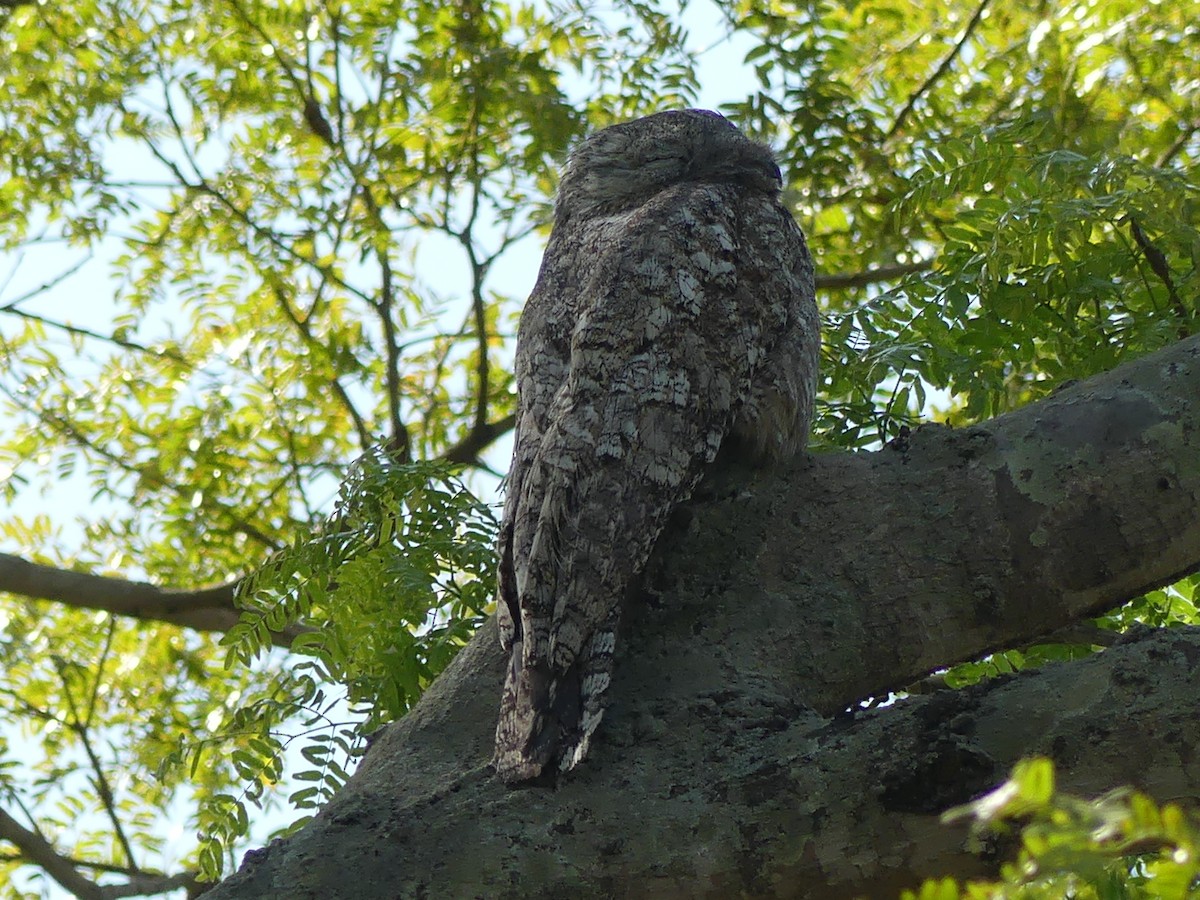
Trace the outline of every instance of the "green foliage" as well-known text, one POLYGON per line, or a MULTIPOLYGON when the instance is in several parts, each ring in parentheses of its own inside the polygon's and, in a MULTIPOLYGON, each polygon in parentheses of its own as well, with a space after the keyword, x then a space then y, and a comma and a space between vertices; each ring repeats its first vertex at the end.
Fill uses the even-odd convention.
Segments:
MULTIPOLYGON (((200 875, 207 880, 219 878, 230 846, 249 831, 248 803, 261 809, 266 789, 282 781, 286 752, 298 751, 303 761, 290 776, 301 786, 287 797, 297 811, 315 811, 343 785, 369 734, 406 712, 478 628, 491 601, 496 523, 492 515, 442 463, 400 464, 383 448, 375 448, 358 459, 341 489, 333 514, 314 537, 299 536, 245 581, 240 589, 241 621, 225 635, 227 669, 249 667, 271 650, 271 635, 294 627, 302 629, 289 648, 303 659, 272 680, 270 687, 238 704, 216 738, 185 745, 181 756, 189 761, 192 774, 213 754, 227 755, 245 787, 240 794, 218 793, 200 803, 200 875), (339 710, 349 718, 333 719, 339 710)), ((289 833, 309 819, 307 813, 291 823, 289 833)))
POLYGON ((346 685, 350 704, 368 706, 362 728, 368 732, 405 713, 482 622, 493 591, 495 520, 490 511, 441 463, 399 464, 385 451, 377 448, 360 457, 343 486, 333 515, 315 538, 298 537, 290 548, 279 553, 249 578, 239 593, 243 620, 226 634, 227 666, 248 665, 271 646, 270 634, 297 625, 310 629, 293 640, 291 651, 313 659, 316 678, 346 685))
POLYGON ((1008 781, 987 795, 942 816, 947 822, 970 820, 977 840, 994 841, 998 835, 1017 834, 1020 846, 1016 860, 1003 866, 998 880, 957 883, 951 878, 926 881, 918 891, 903 891, 902 900, 999 900, 1005 898, 1028 900, 1060 900, 1066 896, 1080 900, 1122 900, 1136 898, 1185 900, 1200 891, 1200 820, 1171 803, 1160 807, 1143 794, 1123 789, 1089 801, 1056 791, 1053 763, 1040 757, 1018 763, 1008 781))
POLYGON ((1186 306, 1180 298, 1197 294, 1197 214, 1200 210, 1200 187, 1178 174, 1126 157, 1047 148, 1048 123, 1035 119, 992 128, 931 148, 897 207, 903 210, 949 207, 942 251, 934 271, 907 280, 883 298, 904 309, 903 336, 922 345, 907 367, 928 383, 943 385, 963 399, 953 418, 968 422, 999 413, 1042 395, 1068 377, 1083 378, 1194 332, 1198 321, 1194 302, 1186 306), (1152 270, 1146 248, 1156 249, 1180 275, 1163 277, 1152 270))
MULTIPOLYGON (((267 789, 282 781, 286 752, 297 750, 304 761, 290 776, 301 785, 287 798, 297 811, 315 811, 343 785, 369 734, 407 711, 482 623, 491 598, 496 523, 489 509, 470 493, 443 463, 401 464, 383 448, 374 448, 354 463, 330 518, 314 536, 299 536, 240 585, 241 621, 225 635, 226 669, 250 667, 272 649, 271 635, 297 626, 301 631, 289 648, 302 659, 274 678, 267 689, 236 705, 215 737, 183 746, 179 761, 188 761, 192 775, 214 755, 228 756, 244 787, 240 794, 217 793, 200 803, 200 875, 207 880, 219 878, 230 846, 249 831, 248 803, 261 809, 267 789), (341 721, 333 718, 339 710, 351 716, 341 721), (333 697, 326 694, 334 684, 342 687, 333 697)), ((291 823, 290 832, 311 817, 307 813, 291 823)))
POLYGON ((1150 592, 1100 618, 1098 623, 1116 630, 1123 630, 1135 623, 1156 627, 1166 627, 1200 624, 1200 609, 1197 605, 1197 593, 1200 589, 1200 575, 1194 575, 1166 588, 1150 592))
POLYGON ((958 688, 977 683, 987 678, 1014 673, 1029 668, 1035 668, 1051 662, 1063 662, 1084 657, 1094 652, 1092 647, 1075 644, 1039 644, 1022 650, 1012 649, 991 654, 981 660, 962 663, 950 669, 942 676, 947 687, 958 688))
POLYGON ((825 391, 816 435, 819 446, 876 447, 937 404, 954 423, 974 422, 1035 398, 1068 378, 1079 378, 1197 329, 1200 195, 1195 170, 1196 93, 1187 87, 1198 60, 1180 45, 1195 13, 1187 4, 1145 4, 1131 0, 1043 5, 838 3, 827 0, 741 1, 726 11, 731 27, 752 31, 761 42, 750 54, 761 90, 730 108, 754 130, 776 142, 790 168, 792 200, 817 251, 819 272, 836 275, 876 268, 892 273, 885 278, 836 281, 826 294, 825 391), (1167 285, 1150 260, 1158 251, 1172 285, 1167 285), (1133 235, 1135 221, 1147 242, 1144 246, 1133 235))

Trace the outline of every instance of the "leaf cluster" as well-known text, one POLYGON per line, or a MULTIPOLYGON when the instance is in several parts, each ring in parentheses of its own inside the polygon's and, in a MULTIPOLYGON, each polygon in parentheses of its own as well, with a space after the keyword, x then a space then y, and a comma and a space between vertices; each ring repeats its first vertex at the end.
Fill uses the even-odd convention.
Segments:
POLYGON ((1119 790, 1090 801, 1057 791, 1053 763, 1044 757, 1020 761, 1007 782, 972 803, 945 813, 945 821, 971 821, 977 842, 995 841, 998 835, 1015 835, 1020 845, 1016 860, 1003 866, 999 880, 958 883, 951 879, 929 880, 916 891, 903 891, 902 900, 996 900, 1010 898, 1057 900, 1066 896, 1082 900, 1122 900, 1142 897, 1184 900, 1200 888, 1200 819, 1174 804, 1160 805, 1137 791, 1119 790))
MULTIPOLYGON (((218 793, 201 804, 201 876, 211 880, 219 876, 226 850, 249 830, 248 803, 261 807, 266 789, 282 781, 287 752, 298 752, 303 762, 291 763, 291 777, 301 785, 287 798, 296 810, 316 810, 341 787, 370 734, 406 712, 482 623, 491 603, 496 523, 489 508, 478 501, 443 463, 399 463, 385 448, 377 448, 357 460, 342 487, 334 512, 315 536, 298 538, 241 584, 242 620, 225 635, 226 667, 233 670, 252 665, 271 650, 271 633, 296 625, 306 629, 290 646, 299 659, 273 680, 271 690, 243 699, 216 736, 186 747, 193 777, 202 761, 216 754, 227 755, 246 786, 240 794, 218 793)), ((307 821, 307 815, 293 822, 289 831, 307 821)))
POLYGON ((442 463, 398 463, 386 450, 376 449, 359 458, 342 488, 333 514, 314 539, 299 538, 247 579, 239 593, 243 620, 226 634, 227 666, 246 665, 270 646, 270 633, 294 624, 311 628, 293 641, 291 651, 316 660, 318 678, 345 684, 350 704, 371 704, 364 727, 368 732, 405 713, 480 624, 491 601, 496 523, 490 511, 442 463))
POLYGON ((875 447, 934 408, 955 423, 977 421, 1197 329, 1198 182, 1195 176, 1197 101, 1192 82, 1196 53, 1184 47, 1190 14, 1181 7, 1120 0, 1089 4, 1002 6, 990 3, 941 2, 919 6, 887 0, 849 5, 827 0, 744 1, 727 8, 729 27, 759 40, 747 56, 759 81, 758 90, 729 109, 748 129, 774 142, 789 171, 788 197, 804 223, 822 273, 833 282, 821 297, 826 316, 824 407, 817 426, 819 446, 875 447))

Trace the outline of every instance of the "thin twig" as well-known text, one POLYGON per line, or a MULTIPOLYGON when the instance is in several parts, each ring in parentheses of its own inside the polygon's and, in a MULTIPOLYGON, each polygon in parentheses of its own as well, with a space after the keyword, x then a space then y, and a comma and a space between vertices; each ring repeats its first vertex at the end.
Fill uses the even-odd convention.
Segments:
POLYGON ((953 47, 931 75, 910 95, 905 105, 897 115, 884 137, 885 142, 891 139, 900 129, 918 101, 945 73, 953 63, 980 22, 991 0, 982 0, 972 17, 953 47))
POLYGON ((24 310, 0 306, 0 311, 29 321, 33 321, 77 336, 92 339, 137 352, 161 358, 166 358, 191 368, 191 363, 180 353, 172 349, 151 347, 111 335, 107 335, 79 326, 56 320, 24 310))
POLYGON ((103 675, 112 647, 116 626, 116 618, 109 616, 108 620, 104 646, 95 667, 95 674, 92 689, 89 696, 85 722, 89 724, 93 721, 101 687, 104 683, 103 675))
POLYGON ((1165 255, 1146 235, 1137 221, 1132 216, 1128 219, 1132 236, 1152 270, 1167 288, 1169 302, 1174 313, 1180 322, 1177 336, 1182 340, 1190 335, 1189 323, 1191 316, 1177 293, 1168 261, 1165 255))
POLYGON ((1177 138, 1160 156, 1155 162, 1155 166, 1160 168, 1165 167, 1184 149, 1189 141, 1200 129, 1200 121, 1183 129, 1177 138))
MULTIPOLYGON (((175 162, 147 135, 141 139, 153 156, 178 179, 180 187, 213 198, 253 233, 289 258, 317 272, 350 294, 369 303, 373 300, 368 293, 337 276, 332 267, 320 265, 316 259, 304 256, 276 233, 253 220, 250 215, 212 185, 202 174, 187 148, 182 128, 177 119, 164 81, 164 101, 168 117, 172 122, 185 157, 194 170, 194 180, 188 178, 175 162)), ((244 246, 251 259, 256 258, 251 248, 244 246)), ((120 103, 118 108, 125 109, 120 103)))
POLYGON ((818 290, 831 290, 866 286, 870 284, 887 281, 931 270, 932 260, 922 260, 917 262, 875 267, 861 272, 849 274, 817 275, 816 286, 818 290))
POLYGON ((0 306, 0 311, 9 312, 16 312, 15 307, 57 286, 75 274, 92 259, 93 255, 89 254, 56 276, 44 282, 40 285, 13 299, 0 306))
POLYGON ((84 720, 76 703, 64 662, 55 657, 54 662, 71 716, 68 726, 79 738, 94 773, 93 781, 98 795, 113 828, 113 832, 123 851, 127 862, 131 867, 138 868, 131 845, 126 835, 120 818, 117 814, 115 797, 104 771, 102 763, 92 745, 89 726, 84 720))
POLYGON ((372 443, 370 431, 335 371, 335 362, 329 347, 317 340, 308 322, 309 317, 302 318, 296 313, 283 289, 278 283, 272 282, 269 287, 276 299, 277 304, 286 317, 298 331, 309 348, 325 356, 333 373, 330 377, 330 385, 341 404, 351 418, 363 449, 369 447, 372 443))

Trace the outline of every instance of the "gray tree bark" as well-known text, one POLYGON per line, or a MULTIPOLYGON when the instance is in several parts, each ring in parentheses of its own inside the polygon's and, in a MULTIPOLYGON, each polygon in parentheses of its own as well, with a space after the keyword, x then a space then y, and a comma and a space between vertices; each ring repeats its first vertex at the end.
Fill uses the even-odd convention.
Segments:
POLYGON ((1041 752, 1056 759, 1064 788, 1088 794, 1131 783, 1162 801, 1200 796, 1200 629, 1136 630, 1100 654, 956 691, 943 690, 863 713, 858 701, 912 683, 936 669, 1030 640, 1103 611, 1200 568, 1200 336, 1081 383, 1009 415, 966 429, 923 426, 903 444, 872 453, 817 455, 770 473, 725 470, 712 479, 663 541, 642 595, 627 611, 609 712, 586 764, 553 787, 505 788, 487 770, 503 666, 494 626, 484 628, 408 716, 385 731, 346 788, 301 833, 248 855, 240 871, 208 895, 214 898, 579 897, 886 897, 929 876, 983 874, 997 863, 969 852, 964 827, 942 825, 937 814, 996 785, 1020 756, 1041 752))

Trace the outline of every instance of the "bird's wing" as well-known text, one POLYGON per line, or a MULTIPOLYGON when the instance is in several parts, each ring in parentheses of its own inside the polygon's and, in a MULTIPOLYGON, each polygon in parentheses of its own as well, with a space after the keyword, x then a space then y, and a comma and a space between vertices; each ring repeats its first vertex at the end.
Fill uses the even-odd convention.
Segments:
POLYGON ((524 558, 513 559, 524 641, 519 661, 514 654, 509 680, 522 723, 511 722, 511 740, 542 762, 557 752, 581 756, 601 711, 600 698, 607 684, 619 605, 648 558, 672 511, 689 497, 706 464, 713 460, 755 373, 785 323, 772 310, 787 303, 764 303, 757 274, 739 270, 737 190, 713 185, 679 185, 634 212, 619 237, 592 261, 585 308, 572 334, 569 373, 556 394, 533 463, 523 477, 513 521, 513 546, 530 548, 524 558))

